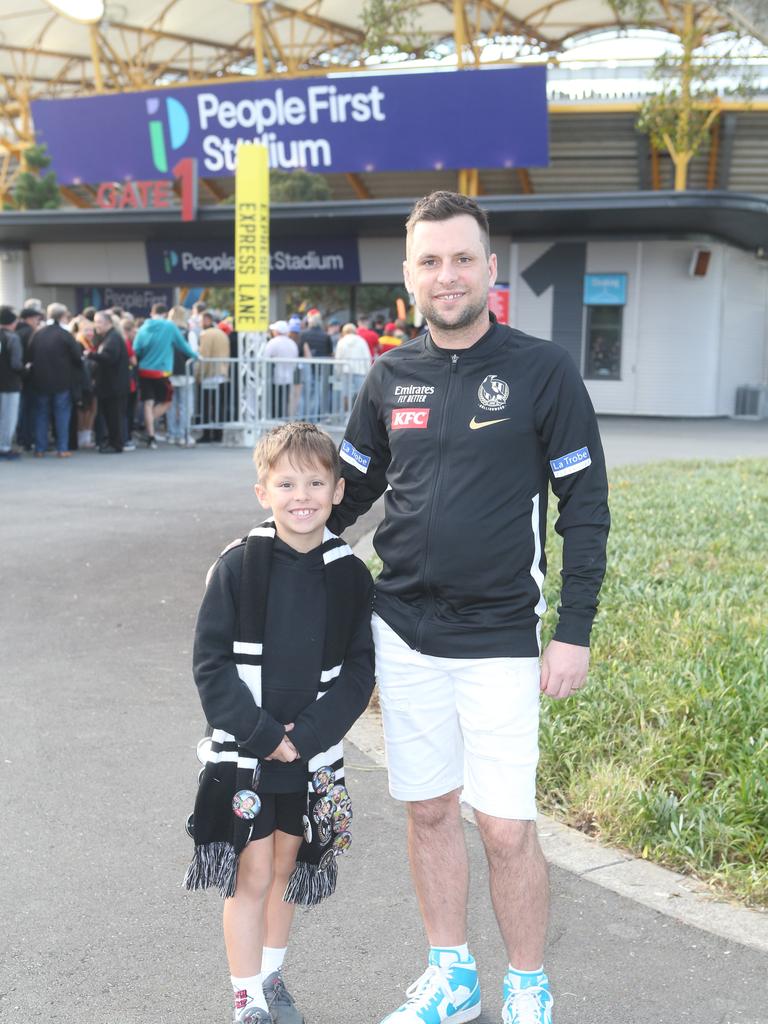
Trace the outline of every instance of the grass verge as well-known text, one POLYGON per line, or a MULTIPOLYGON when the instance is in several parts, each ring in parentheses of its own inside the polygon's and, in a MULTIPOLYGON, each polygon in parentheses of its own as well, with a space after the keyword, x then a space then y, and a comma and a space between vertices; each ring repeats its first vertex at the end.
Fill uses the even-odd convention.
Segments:
MULTIPOLYGON (((768 906, 768 481, 768 460, 747 460, 728 463, 667 463, 616 470, 611 475, 612 534, 609 544, 609 566, 593 636, 591 684, 578 698, 564 702, 543 702, 539 795, 542 808, 608 843, 628 847, 634 853, 705 880, 715 888, 750 904, 768 906)), ((557 602, 560 544, 551 544, 546 594, 552 608, 557 602)), ((545 639, 555 625, 552 611, 545 621, 545 639)))
MULTIPOLYGON (((545 700, 542 707, 539 801, 541 809, 608 843, 706 881, 713 889, 751 905, 768 907, 768 460, 745 460, 728 463, 666 463, 615 470, 611 474, 612 531, 609 546, 609 564, 593 638, 590 684, 578 697, 562 702, 545 700)), ((550 608, 544 619, 544 643, 554 629, 560 566, 560 542, 552 527, 557 512, 550 510, 549 568, 545 591, 550 608)))

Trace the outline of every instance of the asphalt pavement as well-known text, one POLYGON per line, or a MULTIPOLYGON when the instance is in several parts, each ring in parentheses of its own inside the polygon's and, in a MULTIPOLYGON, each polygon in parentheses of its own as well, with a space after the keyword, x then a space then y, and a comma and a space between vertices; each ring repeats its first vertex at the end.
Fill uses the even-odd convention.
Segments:
MULTIPOLYGON (((102 456, 87 452, 65 460, 28 458, 0 466, 0 510, 2 514, 0 761, 0 1021, 75 1024, 210 1024, 229 1021, 231 997, 220 926, 221 900, 214 894, 187 894, 179 886, 192 849, 182 825, 194 802, 197 767, 194 748, 203 724, 190 669, 192 629, 206 570, 224 544, 246 532, 258 515, 249 452, 199 447, 102 456)), ((679 921, 643 903, 594 883, 582 863, 576 872, 552 867, 553 907, 547 962, 556 997, 557 1024, 768 1024, 768 956, 758 942, 743 943, 679 921)), ((342 863, 338 894, 324 906, 298 915, 285 972, 309 1024, 375 1024, 402 999, 403 990, 424 968, 425 942, 408 877, 403 808, 388 797, 385 772, 376 759, 352 747, 346 757, 356 814, 354 846, 342 863)), ((644 430, 648 458, 768 455, 768 423, 669 423, 666 433, 656 421, 605 420, 602 427, 610 465, 640 460, 644 430)), ((483 1024, 498 1024, 504 956, 487 897, 485 862, 475 827, 465 825, 472 866, 470 941, 479 961, 484 992, 483 1024)), ((379 514, 374 510, 348 537, 353 543, 368 532, 379 514)), ((768 917, 753 913, 758 935, 768 917)))

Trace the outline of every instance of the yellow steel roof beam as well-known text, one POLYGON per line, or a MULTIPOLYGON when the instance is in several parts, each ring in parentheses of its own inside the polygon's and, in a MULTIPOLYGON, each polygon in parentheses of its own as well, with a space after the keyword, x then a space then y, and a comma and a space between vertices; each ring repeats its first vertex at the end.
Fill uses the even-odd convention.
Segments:
POLYGON ((344 175, 346 179, 353 189, 357 198, 363 200, 367 200, 372 198, 370 191, 357 173, 349 172, 344 175))
POLYGON ((97 92, 102 93, 105 91, 99 52, 99 36, 97 24, 91 24, 89 27, 89 36, 94 82, 97 92))
POLYGON ((257 77, 262 78, 266 76, 266 69, 264 55, 264 28, 261 4, 260 2, 252 2, 251 5, 253 48, 257 77))
POLYGON ((712 190, 716 188, 720 145, 722 118, 718 117, 710 127, 710 143, 708 159, 707 176, 707 189, 712 190))
POLYGON ((59 187, 59 191, 63 197, 76 207, 83 209, 88 209, 92 208, 92 204, 72 189, 66 186, 60 185, 59 187))

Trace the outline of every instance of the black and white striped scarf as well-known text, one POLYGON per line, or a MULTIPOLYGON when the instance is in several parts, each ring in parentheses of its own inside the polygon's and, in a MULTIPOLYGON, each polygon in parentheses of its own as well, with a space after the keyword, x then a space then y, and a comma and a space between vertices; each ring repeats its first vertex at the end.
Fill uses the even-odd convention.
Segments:
MULTIPOLYGON (((238 857, 250 839, 251 823, 233 814, 232 801, 237 792, 250 789, 258 758, 238 743, 233 735, 221 729, 213 729, 204 767, 201 771, 193 819, 194 854, 183 883, 189 890, 217 887, 224 898, 235 894, 238 857)), ((283 899, 306 906, 314 905, 335 891, 337 873, 336 856, 350 843, 349 828, 351 809, 344 785, 343 745, 342 741, 308 760, 307 809, 304 820, 305 836, 283 899), (321 769, 330 769, 327 779, 321 769)), ((267 521, 254 529, 245 537, 238 618, 238 635, 232 643, 238 674, 258 706, 262 706, 262 664, 269 578, 275 529, 273 521, 267 521)), ((321 699, 338 678, 360 606, 354 562, 350 546, 326 529, 321 549, 324 563, 327 595, 326 630, 317 699, 321 699)))

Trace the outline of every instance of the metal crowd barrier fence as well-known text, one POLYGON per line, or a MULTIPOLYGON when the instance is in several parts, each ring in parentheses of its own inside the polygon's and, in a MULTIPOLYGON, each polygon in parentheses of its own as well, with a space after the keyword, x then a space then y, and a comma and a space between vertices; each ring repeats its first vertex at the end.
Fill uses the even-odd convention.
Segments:
POLYGON ((189 360, 186 365, 187 386, 193 398, 187 405, 187 438, 201 431, 216 441, 222 439, 225 432, 239 432, 239 439, 231 433, 227 436, 232 443, 250 444, 255 438, 280 423, 292 420, 307 420, 316 423, 334 436, 342 435, 355 398, 365 378, 367 368, 350 361, 340 361, 330 358, 275 359, 249 355, 241 358, 189 360))
POLYGON ((242 405, 243 389, 240 368, 241 361, 235 358, 200 359, 187 361, 185 370, 187 394, 190 396, 186 404, 186 439, 198 432, 208 435, 214 432, 218 434, 214 439, 221 440, 223 430, 242 431, 246 426, 242 405))

